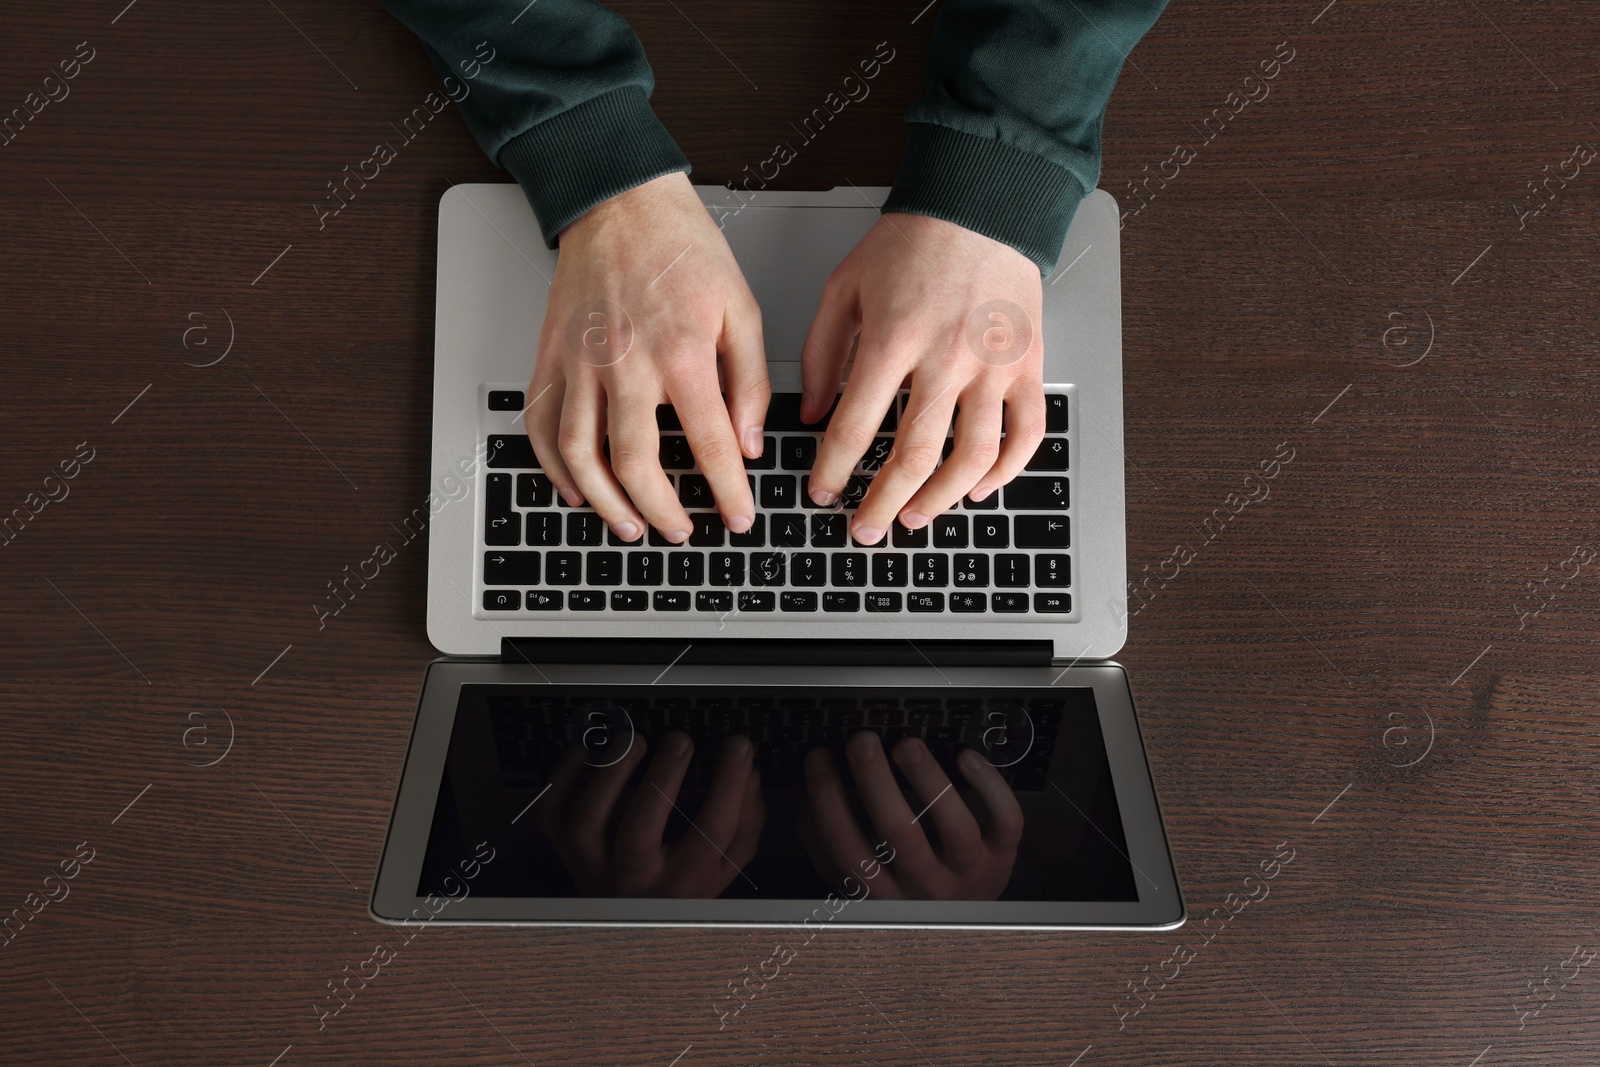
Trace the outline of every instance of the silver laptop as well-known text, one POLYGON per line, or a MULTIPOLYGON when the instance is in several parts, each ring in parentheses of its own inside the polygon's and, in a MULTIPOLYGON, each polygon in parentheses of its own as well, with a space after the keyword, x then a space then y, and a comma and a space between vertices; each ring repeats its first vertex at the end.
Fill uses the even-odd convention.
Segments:
POLYGON ((554 260, 517 185, 454 186, 440 202, 427 630, 443 657, 430 665, 370 908, 377 920, 527 924, 1059 928, 1176 927, 1185 917, 1124 671, 1110 660, 1126 639, 1118 207, 1099 190, 1082 202, 1043 295, 1048 435, 1025 472, 978 506, 967 500, 919 532, 895 528, 880 546, 858 546, 847 534, 848 513, 887 452, 901 408, 893 409, 838 506, 812 507, 803 484, 825 426, 799 422, 800 351, 827 276, 878 217, 886 188, 746 195, 700 186, 760 304, 773 390, 762 458, 746 461, 759 517, 744 535, 723 530, 670 407, 659 408, 662 462, 697 526, 686 546, 648 535, 622 544, 588 507, 566 507, 539 469, 520 420, 554 260))

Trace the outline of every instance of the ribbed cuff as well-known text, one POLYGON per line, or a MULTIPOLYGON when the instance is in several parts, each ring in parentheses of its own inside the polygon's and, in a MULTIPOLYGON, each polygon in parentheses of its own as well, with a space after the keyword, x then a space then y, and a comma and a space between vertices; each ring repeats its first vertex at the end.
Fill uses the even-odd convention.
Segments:
POLYGON ((498 162, 517 179, 536 215, 548 248, 557 248, 557 235, 574 220, 602 201, 664 174, 691 170, 689 162, 649 106, 647 94, 637 87, 625 87, 599 96, 535 126, 509 141, 501 151, 498 162))
POLYGON ((1036 263, 1047 277, 1054 269, 1066 234, 1079 204, 1088 193, 1070 172, 1042 158, 999 142, 935 124, 911 123, 909 143, 894 184, 881 211, 921 214, 953 222, 1013 247, 1036 263))

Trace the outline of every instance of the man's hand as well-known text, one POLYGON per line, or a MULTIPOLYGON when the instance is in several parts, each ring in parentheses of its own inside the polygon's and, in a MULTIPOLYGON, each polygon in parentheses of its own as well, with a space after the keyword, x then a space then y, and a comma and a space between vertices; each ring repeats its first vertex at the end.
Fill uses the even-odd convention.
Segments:
POLYGON ((809 486, 813 501, 826 507, 836 502, 905 380, 910 379, 909 405, 900 420, 891 457, 875 477, 852 522, 852 534, 860 543, 877 543, 897 516, 908 529, 920 528, 967 496, 979 501, 1012 479, 1032 456, 1044 433, 1042 284, 1038 266, 1013 248, 949 222, 926 216, 894 213, 883 216, 830 276, 804 348, 802 419, 819 421, 835 398, 854 334, 860 334, 852 373, 821 445, 809 486), (947 431, 958 406, 953 453, 939 466, 947 431))
POLYGON ((894 868, 877 870, 873 851, 846 800, 843 781, 829 751, 816 747, 806 755, 798 832, 822 874, 840 885, 843 874, 870 871, 872 893, 888 899, 996 900, 1009 882, 1025 824, 1019 803, 999 771, 971 748, 960 753, 957 764, 988 810, 988 829, 981 826, 920 738, 905 738, 895 746, 894 758, 925 807, 920 817, 911 810, 893 776, 877 733, 864 730, 851 735, 845 747, 851 773, 877 838, 893 848, 894 868), (921 817, 933 821, 942 845, 937 853, 919 823, 921 817))
POLYGON ((626 782, 646 755, 644 738, 634 735, 629 751, 613 765, 587 769, 581 749, 568 750, 553 772, 548 793, 535 807, 540 829, 552 843, 582 893, 593 896, 717 897, 755 855, 766 812, 750 740, 733 734, 724 745, 707 794, 690 830, 674 844, 663 844, 663 834, 694 750, 688 735, 675 731, 667 733, 645 772, 641 787, 629 797, 622 796, 626 782))
POLYGON ((558 263, 541 334, 524 420, 534 451, 558 492, 572 505, 587 501, 624 541, 642 537, 646 521, 675 543, 687 541, 692 525, 660 463, 656 405, 671 402, 728 529, 742 533, 753 524, 754 504, 741 458, 761 454, 763 420, 770 395, 759 308, 725 240, 683 173, 673 173, 640 185, 599 204, 562 231, 558 263), (601 449, 609 436, 609 463, 601 449), (718 355, 725 383, 718 380, 718 355))

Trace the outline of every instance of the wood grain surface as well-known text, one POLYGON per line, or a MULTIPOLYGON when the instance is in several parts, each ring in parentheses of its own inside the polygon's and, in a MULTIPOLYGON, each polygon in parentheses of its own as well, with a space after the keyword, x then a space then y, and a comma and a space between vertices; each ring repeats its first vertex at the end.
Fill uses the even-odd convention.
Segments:
MULTIPOLYGON (((1600 912, 1596 704, 1600 598, 1597 521, 1600 162, 1553 189, 1535 217, 1529 187, 1600 136, 1600 8, 1551 0, 1178 0, 1132 56, 1108 111, 1103 182, 1131 212, 1122 234, 1130 575, 1148 582, 1124 652, 1192 921, 1176 933, 1122 935, 829 932, 725 1029, 713 1005, 772 949, 770 932, 428 929, 320 1032, 313 1004, 392 933, 364 914, 425 662, 423 547, 414 542, 322 630, 312 605, 427 495, 435 205, 450 183, 501 180, 451 107, 321 229, 314 204, 439 83, 414 39, 376 4, 95 2, 7 5, 0 43, 0 113, 10 113, 86 41, 94 57, 0 152, 0 512, 20 504, 87 444, 69 487, 0 547, 0 912, 23 906, 65 862, 76 874, 0 951, 1 1064, 1033 1064, 1590 1064, 1600 1043, 1600 912), (1278 448, 1294 452, 1269 492, 1208 535, 1203 523, 1278 448), (1204 125, 1283 42, 1293 51, 1264 98, 1204 125), (1242 883, 1281 847, 1295 852, 1265 897, 1232 914, 1242 883)), ((881 40, 897 50, 878 80, 782 172, 785 188, 891 181, 937 5, 638 0, 614 5, 638 30, 657 73, 656 106, 706 182, 725 182, 757 162, 881 40)))

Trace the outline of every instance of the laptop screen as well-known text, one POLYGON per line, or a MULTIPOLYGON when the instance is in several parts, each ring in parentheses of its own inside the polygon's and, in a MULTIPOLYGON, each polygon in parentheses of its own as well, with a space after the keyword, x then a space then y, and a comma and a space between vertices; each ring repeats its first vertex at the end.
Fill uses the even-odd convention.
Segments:
POLYGON ((474 896, 814 899, 841 893, 855 899, 1058 901, 1139 901, 1092 689, 612 685, 462 685, 417 892, 448 895, 454 862, 476 841, 506 842, 473 882, 474 896))

